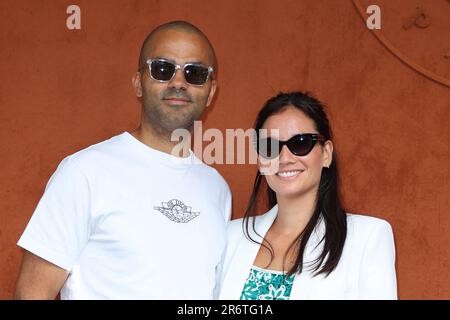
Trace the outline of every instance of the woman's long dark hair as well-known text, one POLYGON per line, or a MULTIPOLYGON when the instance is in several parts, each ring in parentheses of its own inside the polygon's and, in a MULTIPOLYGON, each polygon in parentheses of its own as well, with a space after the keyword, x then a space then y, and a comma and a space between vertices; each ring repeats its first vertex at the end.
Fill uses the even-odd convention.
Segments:
MULTIPOLYGON (((303 270, 304 264, 303 257, 306 245, 317 224, 323 219, 325 226, 325 234, 320 243, 324 242, 323 250, 311 266, 315 276, 322 273, 328 276, 337 266, 343 251, 347 231, 346 214, 341 204, 339 192, 338 170, 336 152, 334 148, 332 162, 329 168, 323 168, 320 181, 314 213, 304 229, 293 242, 285 254, 285 258, 292 247, 297 248, 295 263, 287 273, 289 275, 296 273, 300 274, 303 270)), ((312 119, 318 132, 328 140, 333 139, 328 119, 321 102, 306 93, 298 92, 290 93, 281 93, 268 100, 258 115, 255 123, 256 139, 258 139, 259 131, 269 117, 282 111, 289 106, 296 108, 312 119)), ((249 232, 249 220, 252 220, 253 232, 260 237, 255 228, 256 205, 263 177, 258 170, 255 178, 253 190, 244 216, 243 223, 244 234, 249 240, 262 245, 270 251, 272 260, 274 254, 273 247, 265 238, 262 243, 253 239, 249 232)), ((270 209, 278 203, 275 192, 268 186, 267 200, 270 209)))

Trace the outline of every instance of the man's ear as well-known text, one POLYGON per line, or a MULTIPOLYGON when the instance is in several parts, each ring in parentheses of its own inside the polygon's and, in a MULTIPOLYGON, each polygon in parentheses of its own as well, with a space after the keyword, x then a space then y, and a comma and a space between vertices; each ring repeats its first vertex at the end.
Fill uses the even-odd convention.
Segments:
POLYGON ((217 88, 217 81, 213 79, 212 81, 211 79, 211 89, 207 100, 206 107, 208 107, 211 103, 212 101, 217 88))
POLYGON ((140 72, 136 72, 133 77, 132 80, 132 84, 134 88, 136 96, 140 98, 141 96, 142 98, 142 91, 141 78, 141 74, 140 72))

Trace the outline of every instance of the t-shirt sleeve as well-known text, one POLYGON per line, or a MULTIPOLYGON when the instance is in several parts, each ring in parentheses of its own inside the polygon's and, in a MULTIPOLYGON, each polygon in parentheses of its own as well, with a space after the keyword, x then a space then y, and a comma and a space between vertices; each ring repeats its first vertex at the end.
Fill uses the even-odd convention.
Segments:
POLYGON ((18 242, 19 246, 44 259, 66 270, 70 271, 87 243, 90 231, 90 190, 88 182, 73 159, 69 157, 62 161, 47 183, 45 191, 36 208, 24 232, 18 242))
POLYGON ((366 244, 361 265, 361 269, 359 285, 360 299, 381 299, 386 300, 397 299, 397 290, 395 264, 395 248, 393 234, 391 226, 385 221, 377 225, 370 235, 366 244))

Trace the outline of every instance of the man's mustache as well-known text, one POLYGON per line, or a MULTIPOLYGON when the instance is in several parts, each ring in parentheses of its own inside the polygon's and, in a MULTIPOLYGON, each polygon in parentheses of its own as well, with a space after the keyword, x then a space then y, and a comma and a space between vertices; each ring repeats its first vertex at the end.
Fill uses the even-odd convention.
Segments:
POLYGON ((162 92, 161 98, 164 100, 165 99, 181 99, 186 100, 190 102, 192 101, 192 98, 190 94, 183 90, 174 88, 168 88, 162 92))

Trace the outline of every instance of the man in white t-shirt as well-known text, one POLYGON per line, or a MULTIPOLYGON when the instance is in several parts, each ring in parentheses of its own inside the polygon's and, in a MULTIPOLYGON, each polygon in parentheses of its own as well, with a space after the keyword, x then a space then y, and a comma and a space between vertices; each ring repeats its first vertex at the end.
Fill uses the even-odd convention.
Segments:
POLYGON ((228 185, 216 170, 204 164, 189 149, 189 155, 173 155, 172 151, 177 142, 170 141, 172 132, 179 128, 191 130, 194 122, 211 102, 216 88, 214 73, 217 58, 207 37, 193 25, 181 20, 159 26, 144 40, 139 59, 139 69, 132 81, 137 95, 142 103, 142 116, 139 128, 130 133, 125 132, 67 157, 62 161, 50 179, 43 195, 30 221, 18 243, 25 251, 14 297, 21 299, 54 299, 60 291, 62 299, 213 299, 217 272, 220 267, 225 241, 225 229, 231 215, 231 195, 228 185))

